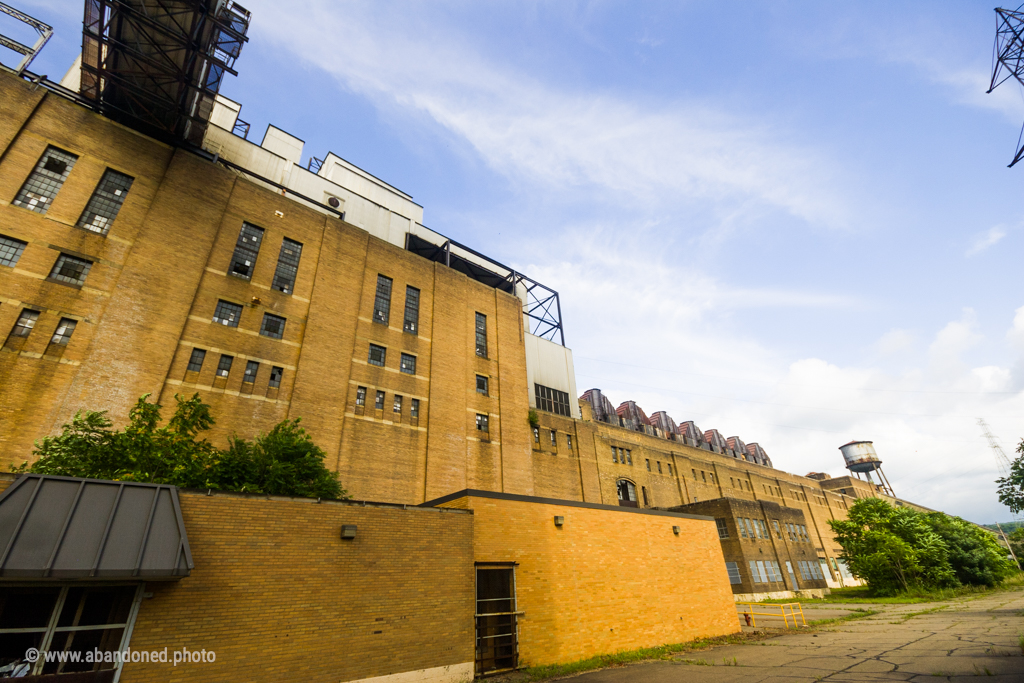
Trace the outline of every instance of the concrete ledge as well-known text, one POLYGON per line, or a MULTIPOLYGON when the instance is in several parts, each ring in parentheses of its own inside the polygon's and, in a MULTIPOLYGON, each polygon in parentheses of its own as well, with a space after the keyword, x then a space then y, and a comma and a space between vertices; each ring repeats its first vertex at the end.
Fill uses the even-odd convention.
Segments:
POLYGON ((776 591, 760 593, 734 594, 733 597, 735 602, 758 602, 771 599, 774 600, 780 599, 801 598, 822 598, 832 592, 826 588, 818 588, 816 589, 808 589, 793 591, 776 591))
POLYGON ((475 667, 473 662, 457 664, 405 672, 383 676, 360 679, 349 683, 468 683, 474 679, 475 667))

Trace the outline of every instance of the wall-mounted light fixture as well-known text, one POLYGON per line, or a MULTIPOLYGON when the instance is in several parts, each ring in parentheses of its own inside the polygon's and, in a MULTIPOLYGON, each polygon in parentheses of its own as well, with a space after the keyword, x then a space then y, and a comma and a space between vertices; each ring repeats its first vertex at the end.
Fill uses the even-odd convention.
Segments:
POLYGON ((340 537, 344 540, 351 540, 355 538, 357 530, 357 525, 343 525, 341 528, 341 532, 340 537))
POLYGON ((562 516, 554 516, 554 522, 555 526, 560 527, 562 527, 564 523, 564 517, 562 516))
POLYGON ((675 535, 679 535, 681 532, 681 530, 679 526, 674 526, 673 525, 672 530, 675 535))

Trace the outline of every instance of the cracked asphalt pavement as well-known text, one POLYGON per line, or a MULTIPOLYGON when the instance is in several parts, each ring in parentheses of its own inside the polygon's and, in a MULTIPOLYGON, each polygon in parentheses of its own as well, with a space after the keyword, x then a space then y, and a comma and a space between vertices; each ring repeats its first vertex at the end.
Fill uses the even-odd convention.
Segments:
POLYGON ((601 670, 573 677, 573 683, 760 683, 824 681, 830 683, 893 681, 927 682, 977 680, 1024 683, 1024 655, 1021 644, 1024 633, 1024 588, 968 597, 937 603, 902 605, 864 605, 808 607, 804 610, 808 621, 838 616, 858 607, 881 612, 866 618, 782 634, 765 640, 681 654, 672 659, 601 670))

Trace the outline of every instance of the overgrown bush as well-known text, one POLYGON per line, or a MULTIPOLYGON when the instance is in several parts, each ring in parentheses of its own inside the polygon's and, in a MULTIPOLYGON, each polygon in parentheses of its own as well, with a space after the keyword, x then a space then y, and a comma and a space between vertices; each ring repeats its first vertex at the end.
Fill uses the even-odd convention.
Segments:
POLYGON ((995 585, 1015 571, 1014 566, 992 535, 964 520, 937 512, 922 513, 905 506, 894 507, 880 498, 859 499, 850 509, 848 520, 833 520, 829 522, 843 551, 843 558, 852 573, 865 581, 876 595, 889 595, 919 589, 951 588, 963 585, 995 585))
POLYGON ((175 394, 176 411, 167 424, 160 427, 162 406, 148 402, 149 394, 139 399, 129 413, 129 422, 123 430, 115 430, 104 412, 79 411, 59 435, 45 438, 36 443, 34 454, 39 457, 31 466, 26 462, 14 471, 112 480, 162 483, 191 488, 337 499, 347 497, 336 477, 324 464, 325 454, 301 427, 299 419, 283 422, 251 441, 235 436, 231 438, 227 449, 220 450, 200 435, 215 424, 208 405, 196 394, 187 399, 175 394))

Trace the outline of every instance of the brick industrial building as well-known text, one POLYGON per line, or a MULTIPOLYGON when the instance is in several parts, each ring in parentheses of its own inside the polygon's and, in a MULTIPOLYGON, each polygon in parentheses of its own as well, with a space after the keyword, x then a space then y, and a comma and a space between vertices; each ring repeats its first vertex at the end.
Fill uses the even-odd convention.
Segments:
MULTIPOLYGON (((423 209, 408 195, 331 153, 303 166, 303 141, 271 125, 259 145, 248 140, 239 105, 212 93, 181 130, 141 120, 95 84, 117 81, 89 51, 60 85, 0 72, 0 412, 0 462, 5 466, 29 460, 35 440, 59 430, 79 409, 104 410, 119 424, 143 393, 171 405, 175 394, 199 393, 217 418, 213 439, 268 430, 279 421, 300 416, 352 498, 376 504, 299 501, 173 492, 183 555, 143 583, 148 530, 121 573, 99 571, 102 541, 93 568, 53 571, 87 490, 101 500, 102 484, 22 476, 0 500, 0 582, 6 604, 53 595, 54 615, 90 581, 131 607, 102 631, 108 643, 149 649, 203 642, 218 653, 217 668, 178 670, 187 679, 302 675, 309 680, 412 680, 458 680, 482 671, 553 662, 738 630, 731 599, 850 584, 828 526, 858 497, 884 495, 860 478, 801 477, 775 469, 764 447, 625 402, 617 408, 596 388, 579 397, 555 291, 423 225, 423 209), (38 522, 54 534, 46 559, 19 546, 34 515, 52 514, 64 521, 38 522), (334 654, 290 659, 288 649, 325 647, 334 654), (34 503, 41 491, 54 497, 50 513, 34 503)), ((57 617, 15 642, 0 600, 0 643, 58 643, 65 634, 57 617)), ((97 671, 95 680, 164 680, 166 667, 129 664, 97 671)))

